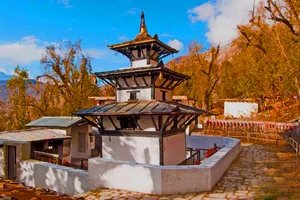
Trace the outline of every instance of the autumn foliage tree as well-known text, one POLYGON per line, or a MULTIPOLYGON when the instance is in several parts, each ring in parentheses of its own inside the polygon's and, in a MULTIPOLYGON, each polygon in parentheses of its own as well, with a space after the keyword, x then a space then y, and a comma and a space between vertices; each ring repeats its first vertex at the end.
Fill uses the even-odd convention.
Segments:
POLYGON ((190 80, 185 84, 180 85, 175 91, 175 94, 187 95, 195 99, 197 106, 204 108, 208 110, 211 108, 211 104, 213 100, 213 96, 218 82, 220 78, 220 66, 218 62, 219 51, 220 47, 212 47, 208 52, 202 52, 202 46, 193 41, 189 48, 189 54, 186 56, 181 58, 177 61, 172 61, 170 64, 170 68, 185 74, 191 76, 191 80, 190 80))
POLYGON ((80 46, 82 41, 79 41, 74 44, 70 43, 67 44, 66 49, 60 47, 50 46, 46 48, 46 53, 41 60, 41 64, 44 66, 45 73, 37 77, 37 81, 40 81, 47 85, 43 90, 39 90, 41 99, 40 107, 44 110, 44 114, 46 114, 47 104, 51 104, 55 101, 56 106, 61 107, 61 115, 70 115, 77 110, 91 106, 91 102, 88 100, 88 96, 99 95, 95 77, 92 75, 91 58, 88 56, 84 55, 80 46))

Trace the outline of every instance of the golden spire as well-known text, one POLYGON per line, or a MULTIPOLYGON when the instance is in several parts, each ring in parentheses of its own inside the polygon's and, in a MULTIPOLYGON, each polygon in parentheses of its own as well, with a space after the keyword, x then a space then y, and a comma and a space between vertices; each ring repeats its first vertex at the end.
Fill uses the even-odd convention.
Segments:
POLYGON ((143 11, 141 14, 140 32, 140 35, 148 35, 148 33, 145 22, 144 13, 143 11))

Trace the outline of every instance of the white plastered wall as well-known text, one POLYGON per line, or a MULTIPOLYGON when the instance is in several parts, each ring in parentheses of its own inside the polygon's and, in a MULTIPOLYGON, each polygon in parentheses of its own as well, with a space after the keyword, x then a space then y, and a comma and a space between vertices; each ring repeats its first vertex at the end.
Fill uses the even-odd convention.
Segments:
POLYGON ((252 115, 250 114, 257 113, 258 111, 258 103, 248 102, 227 102, 225 100, 224 105, 224 113, 225 117, 228 116, 237 117, 241 117, 241 116, 245 117, 249 117, 252 115))
POLYGON ((139 163, 148 164, 159 165, 160 160, 159 145, 159 139, 156 137, 141 137, 111 136, 113 137, 107 136, 102 136, 103 154, 103 158, 108 158, 118 160, 134 162, 139 163))
POLYGON ((180 163, 186 159, 186 143, 185 138, 186 136, 184 132, 183 133, 167 137, 163 139, 163 149, 164 161, 164 165, 176 165, 180 163))
POLYGON ((137 92, 137 99, 140 100, 151 100, 151 90, 153 89, 149 88, 144 88, 142 89, 138 89, 122 90, 118 90, 116 91, 117 95, 117 101, 128 101, 130 97, 130 92, 137 92))

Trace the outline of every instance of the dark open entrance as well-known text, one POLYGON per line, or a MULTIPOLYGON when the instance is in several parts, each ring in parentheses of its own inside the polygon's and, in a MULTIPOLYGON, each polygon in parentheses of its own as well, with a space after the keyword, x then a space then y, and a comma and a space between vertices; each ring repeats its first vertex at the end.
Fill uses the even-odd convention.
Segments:
POLYGON ((8 179, 14 180, 15 178, 16 180, 16 146, 8 146, 8 179))

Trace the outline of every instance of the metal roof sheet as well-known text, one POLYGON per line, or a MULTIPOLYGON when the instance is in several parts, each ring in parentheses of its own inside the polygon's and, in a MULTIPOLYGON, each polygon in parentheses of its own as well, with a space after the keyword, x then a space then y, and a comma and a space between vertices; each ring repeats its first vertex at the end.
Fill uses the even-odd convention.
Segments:
POLYGON ((199 115, 205 112, 204 110, 181 104, 180 103, 170 102, 152 100, 150 101, 138 101, 116 102, 111 102, 104 104, 99 105, 91 108, 80 110, 74 113, 75 115, 80 116, 106 116, 133 115, 167 115, 171 114, 180 115, 199 115))
POLYGON ((1 132, 0 135, 0 140, 9 141, 27 142, 36 141, 48 140, 59 139, 67 139, 72 137, 70 136, 66 136, 64 130, 54 129, 26 129, 28 130, 24 130, 9 132, 1 132))
POLYGON ((28 127, 56 127, 67 128, 73 125, 82 121, 84 121, 79 117, 69 116, 65 116, 59 117, 61 116, 50 117, 46 116, 48 117, 42 117, 39 119, 31 122, 26 125, 28 127))

